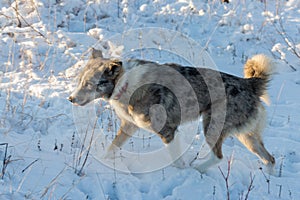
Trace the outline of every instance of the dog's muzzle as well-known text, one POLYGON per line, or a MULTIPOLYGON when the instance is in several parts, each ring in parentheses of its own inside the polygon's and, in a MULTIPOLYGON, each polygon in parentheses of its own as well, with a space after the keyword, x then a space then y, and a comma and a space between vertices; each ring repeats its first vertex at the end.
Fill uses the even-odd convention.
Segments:
POLYGON ((76 99, 72 96, 68 97, 68 100, 72 103, 74 103, 74 99, 76 99))
POLYGON ((78 99, 72 96, 68 97, 67 100, 69 100, 73 105, 78 106, 83 106, 89 102, 78 103, 78 99))

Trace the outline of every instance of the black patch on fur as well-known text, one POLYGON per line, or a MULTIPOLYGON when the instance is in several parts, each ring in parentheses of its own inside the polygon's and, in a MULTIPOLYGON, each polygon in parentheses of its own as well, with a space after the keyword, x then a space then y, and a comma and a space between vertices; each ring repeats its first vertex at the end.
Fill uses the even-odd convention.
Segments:
MULTIPOLYGON (((171 67, 179 72, 189 83, 193 89, 198 100, 199 109, 200 113, 199 114, 204 110, 208 109, 210 104, 211 104, 211 100, 209 92, 207 85, 205 81, 206 81, 204 70, 207 70, 202 68, 187 67, 183 67, 177 64, 171 63, 166 65, 170 67, 171 67)), ((196 102, 192 102, 190 103, 194 103, 196 102)))
MULTIPOLYGON (((150 109, 153 105, 158 104, 164 107, 167 117, 167 118, 163 127, 161 130, 157 130, 157 134, 163 139, 164 143, 168 143, 173 140, 175 131, 180 124, 181 120, 181 111, 179 102, 174 93, 168 88, 162 85, 157 84, 146 84, 138 88, 134 92, 131 96, 129 101, 129 105, 133 108, 133 113, 139 115, 143 115, 145 122, 149 121, 151 119, 150 114, 150 109)), ((150 122, 153 124, 154 122, 150 122)))
POLYGON ((239 91, 238 90, 238 89, 234 87, 233 86, 230 90, 229 94, 234 97, 235 96, 239 93, 241 92, 239 91))

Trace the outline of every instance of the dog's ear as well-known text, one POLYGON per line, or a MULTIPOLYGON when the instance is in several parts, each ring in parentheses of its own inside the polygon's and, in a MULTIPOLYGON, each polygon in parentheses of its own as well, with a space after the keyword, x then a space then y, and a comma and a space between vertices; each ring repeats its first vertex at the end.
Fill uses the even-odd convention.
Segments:
POLYGON ((94 48, 92 48, 92 53, 91 58, 95 59, 96 58, 103 58, 103 55, 101 50, 98 50, 94 48))
POLYGON ((113 61, 115 62, 111 62, 109 65, 109 72, 108 72, 110 76, 117 75, 119 74, 122 68, 122 62, 120 61, 113 61))

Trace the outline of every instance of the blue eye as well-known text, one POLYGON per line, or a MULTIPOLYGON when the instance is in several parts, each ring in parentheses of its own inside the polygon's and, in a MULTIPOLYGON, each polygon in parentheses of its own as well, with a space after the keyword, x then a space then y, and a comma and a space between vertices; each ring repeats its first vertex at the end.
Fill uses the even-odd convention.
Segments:
POLYGON ((90 88, 94 87, 93 86, 93 84, 91 83, 87 83, 86 82, 85 87, 90 88))
POLYGON ((107 84, 108 82, 108 80, 100 80, 98 84, 99 85, 107 84))

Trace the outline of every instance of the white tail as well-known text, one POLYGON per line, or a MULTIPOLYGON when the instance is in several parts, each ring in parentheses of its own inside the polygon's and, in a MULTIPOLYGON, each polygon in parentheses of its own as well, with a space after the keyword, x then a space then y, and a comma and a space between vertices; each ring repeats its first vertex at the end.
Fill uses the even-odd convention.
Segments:
MULTIPOLYGON (((273 69, 272 68, 273 63, 272 63, 271 59, 266 56, 262 54, 260 54, 253 56, 251 59, 247 60, 247 61, 244 67, 244 77, 247 78, 260 78, 264 80, 265 82, 265 86, 268 83, 272 74, 273 69)), ((260 96, 261 100, 264 102, 268 105, 270 105, 270 99, 266 88, 265 91, 264 90, 263 95, 260 96)))

